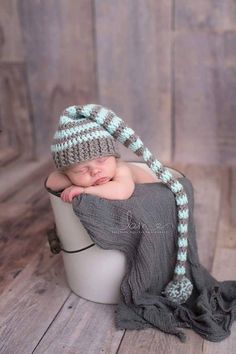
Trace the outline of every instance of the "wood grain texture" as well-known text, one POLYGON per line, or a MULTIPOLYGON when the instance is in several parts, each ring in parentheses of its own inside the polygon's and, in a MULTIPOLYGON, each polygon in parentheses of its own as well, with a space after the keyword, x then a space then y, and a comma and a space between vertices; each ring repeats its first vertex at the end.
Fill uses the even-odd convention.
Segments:
POLYGON ((19 12, 27 61, 27 65, 33 110, 36 135, 36 141, 37 153, 49 153, 49 149, 54 131, 58 124, 59 114, 68 106, 76 104, 87 103, 96 99, 96 81, 95 58, 96 54, 94 50, 93 27, 94 21, 93 16, 92 1, 83 0, 66 2, 61 0, 39 1, 30 2, 27 0, 21 0, 18 5, 19 12))
POLYGON ((235 43, 236 29, 235 23, 236 11, 235 2, 231 0, 220 2, 215 0, 207 1, 190 2, 186 0, 179 0, 175 2, 174 21, 174 72, 174 104, 176 134, 174 134, 175 140, 175 159, 200 163, 208 163, 235 164, 236 138, 235 101, 236 85, 235 87, 236 70, 235 57, 236 47, 235 43))
POLYGON ((1 326, 0 330, 1 336, 0 353, 31 353, 45 333, 61 307, 71 293, 67 286, 60 257, 56 257, 51 255, 47 247, 39 248, 37 253, 33 259, 24 270, 5 290, 0 299, 1 326))
POLYGON ((176 32, 175 41, 175 103, 175 160, 186 162, 190 160, 195 163, 220 163, 220 156, 218 140, 219 126, 223 113, 223 105, 224 80, 222 69, 224 67, 222 38, 213 32, 176 32))
POLYGON ((42 246, 47 242, 47 231, 53 226, 53 218, 49 201, 48 193, 44 189, 44 181, 48 172, 48 167, 44 165, 40 170, 39 167, 27 182, 25 178, 25 184, 20 188, 6 201, 0 203, 0 246, 1 250, 0 265, 0 293, 18 274, 22 272, 25 267, 42 246))
POLYGON ((0 104, 1 108, 0 113, 1 129, 0 138, 0 166, 2 166, 17 158, 21 161, 26 161, 35 157, 34 142, 35 137, 34 132, 32 118, 32 114, 30 97, 25 65, 21 63, 4 63, 0 62, 0 104))
POLYGON ((230 223, 234 226, 236 226, 236 167, 231 167, 230 170, 229 182, 231 187, 229 199, 230 201, 230 209, 229 213, 230 217, 230 223))
MULTIPOLYGON (((222 183, 224 187, 223 190, 224 192, 221 199, 221 205, 222 203, 221 211, 219 217, 219 223, 217 235, 217 247, 216 251, 220 249, 229 249, 236 250, 236 224, 232 218, 232 214, 236 212, 233 209, 233 202, 235 198, 235 183, 234 169, 228 167, 222 177, 222 183)), ((215 254, 215 262, 217 262, 217 258, 215 254)), ((236 271, 234 277, 236 279, 236 271)))
POLYGON ((155 329, 145 329, 140 331, 137 330, 127 331, 126 332, 118 352, 120 354, 149 354, 164 353, 173 354, 180 353, 186 354, 190 353, 194 354, 198 354, 202 353, 201 351, 202 339, 195 333, 191 331, 185 329, 183 330, 188 337, 188 341, 185 343, 181 343, 180 340, 172 335, 161 332, 155 329))
MULTIPOLYGON (((224 53, 224 64, 223 68, 224 80, 224 92, 223 101, 220 102, 222 106, 221 111, 222 113, 218 129, 217 143, 219 147, 220 157, 220 162, 223 164, 232 165, 236 166, 236 121, 235 117, 236 107, 236 103, 235 99, 236 93, 236 63, 235 59, 236 55, 236 31, 228 31, 224 33, 223 37, 224 53)), ((236 12, 236 3, 234 6, 236 12)))
MULTIPOLYGON (((22 162, 18 160, 14 163, 7 166, 7 168, 2 168, 1 171, 0 197, 0 202, 5 202, 10 198, 14 197, 14 195, 17 191, 22 190, 32 184, 34 180, 38 181, 38 176, 42 177, 42 173, 45 179, 47 175, 52 169, 52 161, 47 158, 42 158, 36 161, 26 162, 22 162)), ((41 188, 43 188, 43 178, 41 181, 41 188)), ((23 195, 23 201, 26 197, 26 194, 23 195)))
POLYGON ((236 8, 234 0, 227 0, 223 1, 213 0, 204 1, 206 0, 201 0, 194 2, 187 0, 175 0, 176 17, 175 20, 176 28, 180 29, 192 29, 194 28, 206 30, 236 30, 236 8))
MULTIPOLYGON (((151 0, 145 1, 104 1, 99 0, 95 2, 96 16, 96 45, 99 100, 101 104, 115 111, 137 133, 152 152, 161 159, 171 159, 171 45, 171 1, 155 1, 151 0)), ((129 150, 121 146, 120 150, 122 155, 127 159, 138 159, 129 150)))
POLYGON ((36 349, 34 353, 52 353, 56 352, 71 353, 116 353, 125 330, 116 330, 114 322, 114 317, 115 305, 108 305, 90 302, 72 293, 64 304, 50 328, 36 349), (61 336, 57 336, 59 332, 61 336))
POLYGON ((25 58, 24 48, 23 46, 21 26, 19 19, 18 9, 18 5, 19 1, 17 0, 1 0, 0 9, 0 63, 3 62, 11 63, 20 62, 24 62, 25 58))

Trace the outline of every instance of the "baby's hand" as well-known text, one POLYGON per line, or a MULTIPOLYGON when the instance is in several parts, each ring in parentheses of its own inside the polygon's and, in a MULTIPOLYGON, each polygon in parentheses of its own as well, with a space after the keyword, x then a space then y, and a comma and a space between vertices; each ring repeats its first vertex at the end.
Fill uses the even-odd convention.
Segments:
POLYGON ((71 186, 67 188, 61 193, 61 199, 65 202, 72 202, 73 197, 79 195, 84 192, 84 187, 75 186, 71 186))

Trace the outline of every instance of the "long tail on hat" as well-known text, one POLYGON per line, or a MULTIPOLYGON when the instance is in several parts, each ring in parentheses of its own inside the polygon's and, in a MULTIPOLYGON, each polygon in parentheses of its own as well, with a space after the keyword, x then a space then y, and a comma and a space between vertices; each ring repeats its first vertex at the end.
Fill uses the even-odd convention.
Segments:
POLYGON ((172 281, 170 281, 162 292, 169 300, 177 304, 185 303, 192 293, 193 286, 191 282, 186 276, 186 269, 188 242, 188 220, 189 216, 188 199, 182 184, 172 175, 170 171, 161 164, 161 162, 156 159, 132 129, 126 126, 125 122, 112 111, 100 105, 92 104, 87 105, 75 106, 71 106, 65 109, 62 115, 75 119, 80 119, 85 117, 95 121, 103 127, 118 141, 126 147, 130 149, 138 156, 143 158, 143 159, 149 167, 163 183, 165 183, 174 194, 177 207, 178 217, 178 223, 177 227, 178 233, 178 245, 177 258, 172 281))

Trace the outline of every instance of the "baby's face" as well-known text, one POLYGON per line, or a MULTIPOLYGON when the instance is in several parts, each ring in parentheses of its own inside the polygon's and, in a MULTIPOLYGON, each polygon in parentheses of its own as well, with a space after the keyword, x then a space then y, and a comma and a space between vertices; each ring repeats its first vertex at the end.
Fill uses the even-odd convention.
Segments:
POLYGON ((79 163, 75 165, 64 171, 64 172, 68 177, 74 185, 85 187, 90 187, 88 186, 103 184, 107 182, 112 179, 115 175, 116 169, 116 164, 117 164, 115 156, 105 156, 102 157, 79 163), (99 181, 102 177, 104 179, 99 181))

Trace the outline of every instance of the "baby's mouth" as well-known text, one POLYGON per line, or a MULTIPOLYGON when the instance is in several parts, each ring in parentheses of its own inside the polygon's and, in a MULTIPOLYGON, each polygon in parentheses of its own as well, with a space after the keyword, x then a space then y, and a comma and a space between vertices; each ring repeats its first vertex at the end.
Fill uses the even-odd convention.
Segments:
POLYGON ((99 178, 99 179, 95 181, 94 185, 97 185, 105 183, 110 179, 106 177, 101 177, 103 178, 99 178))

